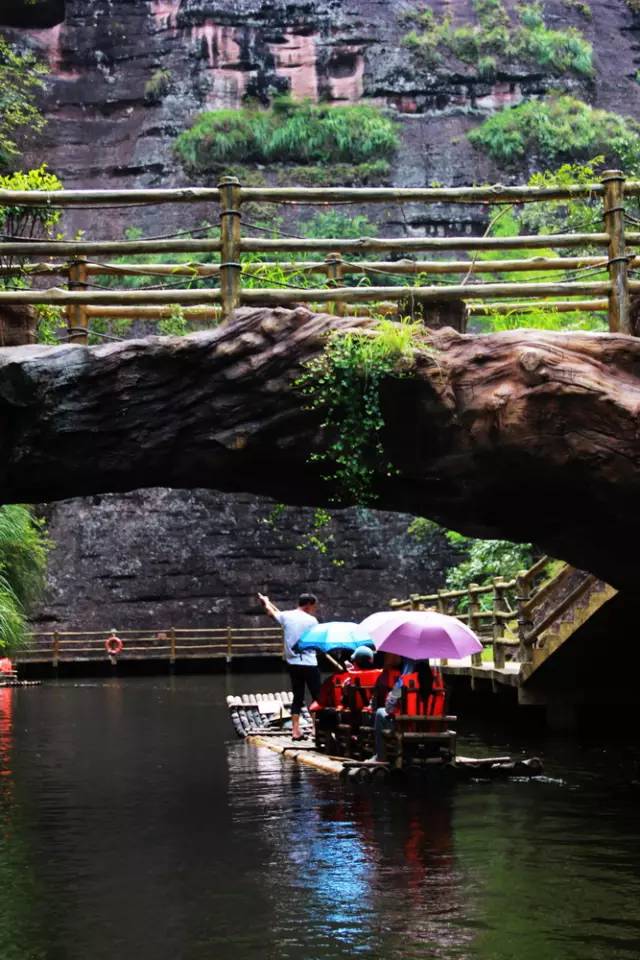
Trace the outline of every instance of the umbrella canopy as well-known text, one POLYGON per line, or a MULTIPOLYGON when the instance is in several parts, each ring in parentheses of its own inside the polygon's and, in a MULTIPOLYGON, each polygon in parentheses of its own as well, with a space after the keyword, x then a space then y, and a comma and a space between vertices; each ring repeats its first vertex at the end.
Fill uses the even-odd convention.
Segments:
POLYGON ((340 649, 352 652, 359 646, 367 646, 374 649, 375 645, 369 634, 356 623, 335 621, 313 625, 304 633, 295 646, 296 652, 301 652, 305 650, 314 650, 325 653, 340 649))
POLYGON ((473 632, 457 618, 435 612, 405 611, 390 611, 372 614, 360 623, 360 628, 373 638, 378 651, 397 654, 412 660, 435 658, 457 659, 482 651, 482 644, 473 632))

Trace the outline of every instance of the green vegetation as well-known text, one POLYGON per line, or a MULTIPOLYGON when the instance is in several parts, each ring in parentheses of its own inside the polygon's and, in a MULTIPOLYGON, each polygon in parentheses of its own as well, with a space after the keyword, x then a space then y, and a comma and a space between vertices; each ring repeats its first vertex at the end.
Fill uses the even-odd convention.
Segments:
POLYGON ((640 167, 640 124, 633 119, 593 107, 569 95, 555 95, 543 101, 531 100, 503 110, 489 118, 467 135, 474 145, 484 148, 496 162, 507 167, 530 157, 541 163, 556 163, 562 160, 586 160, 600 153, 610 160, 620 163, 627 173, 640 167))
POLYGON ((519 571, 529 568, 533 562, 533 547, 529 544, 518 544, 507 541, 477 539, 466 537, 454 531, 446 531, 446 537, 450 544, 465 553, 465 559, 447 571, 446 586, 451 589, 466 589, 470 583, 483 584, 495 577, 501 576, 506 579, 514 579, 519 571))
POLYGON ((323 417, 322 428, 328 432, 329 445, 326 453, 312 454, 311 460, 329 463, 330 471, 324 476, 333 486, 335 501, 367 505, 375 501, 375 474, 381 471, 390 476, 394 471, 393 466, 387 461, 381 440, 384 423, 380 401, 380 388, 384 378, 403 376, 412 363, 414 347, 418 344, 427 350, 426 340, 419 340, 425 329, 419 324, 402 323, 380 320, 374 330, 331 334, 322 354, 308 363, 305 371, 296 384, 306 399, 308 409, 320 412, 323 417))
POLYGON ((35 96, 44 86, 45 66, 30 52, 20 53, 0 35, 0 166, 7 167, 11 161, 19 152, 17 140, 20 131, 27 129, 32 133, 39 131, 46 121, 35 104, 35 96))
MULTIPOLYGON (((507 238, 525 234, 542 234, 572 232, 586 232, 599 229, 602 221, 602 199, 583 198, 494 207, 491 212, 491 236, 507 238)), ((554 309, 553 300, 541 301, 525 312, 493 313, 472 315, 469 328, 474 332, 484 331, 489 332, 522 328, 532 328, 552 330, 589 330, 596 331, 606 329, 606 318, 601 314, 586 312, 564 313, 554 309)), ((545 273, 538 270, 491 273, 491 261, 510 258, 521 259, 559 256, 558 252, 551 249, 540 248, 527 250, 478 251, 474 256, 476 261, 486 264, 486 269, 473 274, 475 279, 484 282, 541 282, 549 278, 557 281, 577 279, 601 280, 608 278, 606 269, 589 267, 573 271, 545 273)), ((566 164, 555 170, 543 171, 530 176, 529 186, 566 186, 578 183, 592 183, 598 179, 595 168, 601 164, 603 157, 597 157, 585 164, 566 164)), ((570 251, 570 256, 602 253, 601 248, 585 248, 570 251)), ((518 300, 527 299, 525 286, 518 300)))
POLYGON ((471 0, 477 22, 454 25, 450 14, 439 18, 430 7, 412 11, 404 17, 415 27, 403 39, 403 43, 412 50, 427 67, 438 68, 446 56, 475 67, 481 77, 493 76, 508 64, 521 63, 536 66, 553 75, 575 74, 589 78, 593 73, 592 46, 576 28, 570 27, 560 31, 550 29, 546 26, 542 2, 522 3, 516 7, 516 22, 512 21, 507 10, 501 0, 471 0))
MULTIPOLYGON (((6 235, 30 239, 38 239, 51 236, 53 229, 60 220, 60 211, 47 206, 42 207, 18 205, 0 206, 0 232, 6 235)), ((64 189, 61 181, 53 174, 48 171, 46 164, 42 164, 39 168, 0 176, 0 189, 6 190, 25 191, 43 190, 52 192, 64 189)), ((25 286, 25 276, 0 280, 0 284, 6 286, 25 286)), ((0 257, 0 265, 8 267, 20 262, 19 258, 0 257)))
POLYGON ((26 628, 26 612, 29 606, 38 597, 43 585, 49 546, 42 521, 36 519, 28 508, 18 505, 0 506, 0 649, 15 647, 23 641, 26 628))
POLYGON ((393 155, 399 141, 394 123, 374 107, 359 105, 333 107, 305 102, 297 103, 286 97, 275 99, 272 107, 265 109, 250 105, 239 110, 221 110, 201 114, 192 127, 176 139, 175 150, 189 172, 200 173, 225 170, 237 163, 262 164, 279 163, 309 165, 341 164, 356 165, 378 162, 393 155))
POLYGON ((520 571, 527 569, 534 563, 534 549, 531 544, 518 544, 507 541, 478 539, 467 537, 455 531, 444 529, 429 519, 418 517, 413 520, 408 529, 408 533, 421 543, 427 543, 435 532, 443 533, 450 545, 459 552, 461 559, 453 566, 449 567, 446 573, 446 587, 454 590, 465 589, 472 583, 483 585, 496 577, 502 577, 507 580, 514 579, 520 571))
POLYGON ((152 105, 159 104, 169 92, 171 85, 171 72, 165 69, 158 69, 152 75, 145 85, 144 92, 144 102, 148 105, 152 105))
POLYGON ((590 4, 584 0, 563 0, 564 6, 570 10, 574 10, 588 20, 592 20, 593 14, 590 4))
MULTIPOLYGON (((39 239, 51 236, 60 219, 60 211, 47 206, 31 207, 16 205, 0 206, 0 232, 10 236, 16 236, 28 239, 39 239)), ((0 176, 0 189, 23 191, 37 190, 56 191, 63 189, 61 181, 53 174, 48 171, 46 164, 42 164, 39 168, 0 176)), ((37 306, 36 310, 38 317, 38 341, 44 343, 57 343, 56 331, 63 325, 62 320, 63 311, 59 308, 47 306, 37 306)), ((5 289, 26 288, 31 285, 31 279, 26 270, 19 274, 0 278, 0 287, 5 289)), ((20 267, 25 257, 0 257, 0 265, 4 267, 20 267)))

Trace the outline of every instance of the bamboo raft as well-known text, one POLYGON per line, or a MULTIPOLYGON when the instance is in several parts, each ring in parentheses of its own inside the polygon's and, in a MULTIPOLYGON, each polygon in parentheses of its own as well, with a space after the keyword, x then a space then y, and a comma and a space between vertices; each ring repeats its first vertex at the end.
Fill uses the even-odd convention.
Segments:
MULTIPOLYGON (((292 693, 288 692, 265 694, 246 694, 242 696, 227 696, 227 704, 231 721, 238 736, 254 746, 268 749, 294 761, 302 763, 320 771, 358 780, 385 780, 392 776, 405 774, 410 771, 399 769, 394 762, 370 762, 343 756, 334 756, 318 749, 313 719, 305 706, 301 715, 301 732, 306 735, 303 741, 294 742, 290 734, 292 693)), ((437 773, 447 780, 482 780, 515 777, 536 777, 542 773, 543 767, 540 758, 514 759, 509 756, 499 756, 478 758, 464 757, 457 754, 454 749, 453 755, 429 759, 418 769, 418 773, 437 773)), ((412 766, 410 773, 416 773, 416 768, 412 766)))

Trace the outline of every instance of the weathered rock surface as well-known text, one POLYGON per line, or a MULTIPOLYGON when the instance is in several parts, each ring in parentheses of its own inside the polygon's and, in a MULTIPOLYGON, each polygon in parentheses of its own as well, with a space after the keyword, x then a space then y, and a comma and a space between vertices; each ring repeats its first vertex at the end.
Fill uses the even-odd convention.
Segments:
MULTIPOLYGON (((427 516, 474 535, 529 541, 622 589, 635 584, 639 566, 635 551, 640 481, 637 418, 640 405, 640 341, 620 335, 520 331, 472 337, 444 329, 436 332, 407 375, 384 384, 385 451, 399 472, 392 476, 382 464, 375 479, 381 508, 427 516)), ((151 338, 102 347, 21 347, 0 351, 0 499, 38 502, 75 495, 169 485, 256 493, 297 504, 325 504, 330 494, 320 468, 307 457, 327 444, 316 417, 303 409, 293 384, 304 362, 319 353, 328 329, 367 324, 298 310, 244 308, 223 328, 185 338, 151 338)))
MULTIPOLYGON (((408 6, 403 0, 334 0, 322 5, 301 1, 269 3, 259 0, 75 0, 47 3, 50 25, 37 28, 34 9, 18 0, 0 11, 0 25, 19 24, 8 34, 35 47, 50 64, 51 80, 43 105, 51 123, 33 146, 30 157, 38 165, 44 156, 68 186, 168 186, 189 180, 173 155, 173 140, 202 110, 239 106, 247 96, 266 102, 276 92, 290 91, 294 97, 337 102, 369 102, 390 108, 400 120, 402 143, 392 174, 394 184, 419 187, 435 181, 456 184, 522 177, 525 171, 500 171, 466 140, 466 131, 493 110, 561 86, 600 106, 640 117, 640 87, 635 79, 639 65, 637 24, 625 0, 593 0, 591 20, 563 0, 546 0, 546 23, 554 29, 574 25, 594 44, 596 73, 593 79, 549 74, 539 67, 514 63, 503 67, 494 80, 481 79, 472 67, 450 62, 437 69, 423 67, 401 41, 411 27, 401 19, 408 6)), ((412 208, 406 210, 397 229, 432 232, 455 223, 458 229, 479 229, 483 211, 412 208)), ((118 238, 130 223, 125 212, 113 211, 100 230, 118 238)), ((171 227, 170 211, 164 208, 159 221, 153 210, 141 211, 141 225, 171 227)), ((201 221, 206 210, 174 211, 174 224, 201 221)), ((69 219, 68 228, 94 228, 93 216, 76 211, 69 219)), ((454 4, 453 17, 473 21, 470 0, 454 4)), ((438 11, 452 13, 450 3, 431 4, 438 11)), ((527 159, 531 170, 538 165, 535 155, 527 159)), ((516 0, 506 0, 506 7, 515 11, 516 0)))
POLYGON ((312 589, 320 596, 323 619, 360 619, 372 610, 386 605, 392 596, 405 597, 417 589, 429 591, 442 585, 442 570, 455 561, 456 553, 438 532, 421 543, 406 532, 411 517, 360 509, 338 510, 321 534, 329 541, 326 555, 304 545, 313 525, 313 509, 289 507, 270 523, 274 502, 247 495, 230 495, 208 490, 175 490, 153 489, 120 496, 111 495, 65 501, 45 508, 50 533, 55 545, 51 555, 47 593, 37 613, 36 626, 44 630, 61 629, 145 628, 179 626, 269 625, 255 603, 255 590, 268 593, 281 604, 292 603, 302 589, 312 589))

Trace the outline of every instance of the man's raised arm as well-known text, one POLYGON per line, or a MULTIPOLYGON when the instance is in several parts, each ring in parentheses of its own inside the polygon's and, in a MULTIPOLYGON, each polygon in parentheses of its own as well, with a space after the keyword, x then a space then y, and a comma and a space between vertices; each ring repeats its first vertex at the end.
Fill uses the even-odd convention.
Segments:
POLYGON ((257 595, 259 600, 263 606, 266 613, 276 619, 280 611, 270 600, 267 596, 258 593, 257 595))

